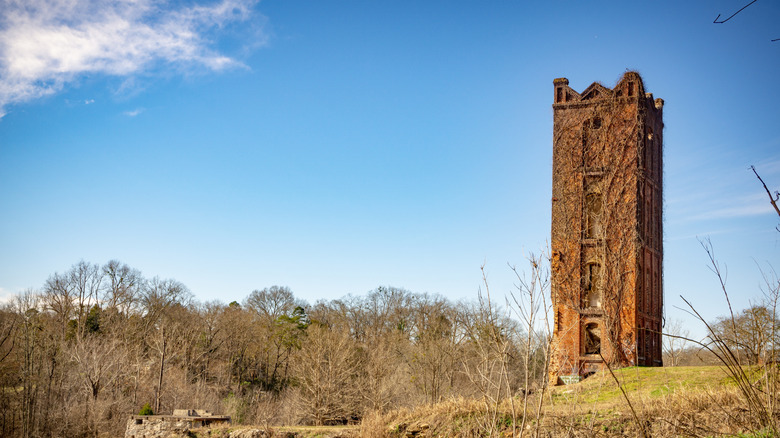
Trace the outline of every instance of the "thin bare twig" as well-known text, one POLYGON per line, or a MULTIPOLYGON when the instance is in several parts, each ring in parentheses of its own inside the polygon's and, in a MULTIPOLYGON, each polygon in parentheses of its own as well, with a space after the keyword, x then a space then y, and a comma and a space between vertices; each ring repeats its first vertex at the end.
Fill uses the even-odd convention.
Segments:
POLYGON ((721 273, 720 265, 715 257, 714 250, 711 240, 709 238, 699 239, 701 245, 705 251, 710 261, 710 270, 716 275, 725 298, 729 309, 730 319, 733 331, 736 333, 736 329, 734 313, 726 287, 726 277, 727 273, 721 273))
POLYGON ((644 438, 648 437, 644 422, 640 419, 629 397, 620 381, 614 373, 611 367, 608 362, 604 358, 600 351, 598 354, 605 365, 611 376, 617 385, 627 403, 627 404, 630 409, 633 418, 636 424, 639 429, 639 437, 644 438))
MULTIPOLYGON (((721 363, 725 372, 735 381, 739 390, 742 394, 747 405, 747 410, 755 415, 762 427, 766 427, 776 433, 777 431, 776 426, 772 419, 772 415, 762 403, 756 390, 742 366, 738 358, 731 349, 723 338, 719 336, 712 326, 700 315, 688 300, 681 296, 680 297, 690 308, 695 315, 704 325, 710 334, 709 337, 711 342, 707 344, 691 339, 688 340, 695 343, 714 354, 721 363)), ((745 423, 744 426, 750 426, 745 423)))
MULTIPOLYGON (((740 358, 740 352, 738 346, 736 353, 729 347, 729 342, 714 329, 685 298, 681 297, 685 303, 695 315, 698 320, 707 328, 710 340, 709 345, 694 341, 711 352, 716 356, 730 376, 736 383, 743 396, 749 412, 754 415, 759 424, 776 435, 778 431, 777 426, 773 418, 773 411, 769 409, 771 404, 764 404, 758 391, 743 367, 740 358)), ((707 240, 699 240, 710 259, 711 269, 718 278, 723 293, 729 307, 730 317, 733 333, 737 334, 735 319, 725 284, 725 278, 721 275, 720 267, 715 258, 711 242, 707 240)))
POLYGON ((754 0, 744 6, 726 19, 719 21, 717 20, 721 17, 720 13, 713 22, 713 23, 717 24, 721 24, 726 22, 738 14, 749 6, 756 2, 758 0, 754 0))
MULTIPOLYGON (((775 210, 780 217, 780 207, 778 207, 777 202, 780 198, 780 192, 775 192, 774 196, 770 191, 763 180, 756 171, 755 167, 751 165, 750 167, 751 169, 762 184, 766 192, 769 197, 771 205, 773 206, 775 210)), ((772 41, 777 41, 776 39, 772 41)), ((780 228, 777 229, 780 231, 780 228)))

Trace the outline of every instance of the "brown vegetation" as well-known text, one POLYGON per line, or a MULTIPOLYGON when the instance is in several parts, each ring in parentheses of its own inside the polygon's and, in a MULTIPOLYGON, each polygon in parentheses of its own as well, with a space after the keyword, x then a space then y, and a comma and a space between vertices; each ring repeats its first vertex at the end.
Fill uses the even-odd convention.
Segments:
POLYGON ((714 360, 723 365, 723 354, 732 354, 739 361, 729 364, 729 374, 702 373, 703 377, 693 377, 680 368, 657 369, 656 377, 647 377, 648 368, 616 369, 614 379, 604 372, 573 386, 548 388, 546 376, 550 355, 546 260, 532 257, 527 277, 518 272, 518 288, 501 307, 492 300, 486 283, 476 302, 451 303, 444 298, 383 287, 364 295, 306 305, 284 287, 274 287, 252 292, 243 303, 196 303, 183 285, 171 280, 145 279, 136 271, 113 261, 100 268, 80 262, 64 274, 54 274, 40 292, 28 291, 0 311, 0 376, 4 389, 0 397, 0 433, 4 436, 121 436, 127 417, 147 404, 162 415, 180 407, 197 407, 233 416, 234 425, 255 424, 272 433, 282 424, 360 424, 359 428, 341 429, 340 435, 385 436, 530 436, 568 434, 574 436, 616 436, 644 432, 651 436, 696 436, 776 429, 778 382, 774 346, 777 341, 777 278, 767 276, 765 298, 754 307, 712 323, 713 330, 705 348, 690 340, 675 351, 678 365, 694 360, 714 360), (89 288, 78 289, 85 275, 102 277, 89 288), (112 266, 125 270, 120 282, 111 279, 112 266), (69 301, 90 309, 81 311, 69 301))
MULTIPOLYGON (((423 436, 428 437, 527 436, 616 437, 641 435, 639 427, 612 377, 605 371, 592 376, 579 384, 557 387, 544 396, 534 394, 529 397, 535 401, 543 397, 544 414, 537 418, 535 411, 528 413, 533 417, 522 430, 513 432, 512 418, 521 414, 513 411, 509 399, 502 403, 494 433, 488 435, 477 419, 486 414, 484 407, 476 401, 468 399, 453 399, 431 406, 397 410, 367 418, 361 426, 362 437, 388 437, 423 436)), ((737 385, 719 367, 639 368, 620 369, 616 373, 621 385, 625 387, 640 418, 640 424, 646 436, 660 437, 737 435, 742 433, 746 436, 773 436, 746 408, 737 385), (754 435, 749 434, 750 430, 761 431, 754 435)), ((758 377, 762 371, 752 369, 758 377)))
POLYGON ((40 291, 26 291, 0 310, 0 434, 7 437, 72 436, 121 436, 126 418, 148 404, 156 414, 168 414, 175 408, 199 408, 232 416, 235 424, 354 424, 370 413, 396 408, 431 405, 455 396, 484 398, 483 402, 495 404, 525 388, 531 389, 544 369, 544 355, 537 354, 542 339, 533 331, 530 338, 505 311, 491 302, 489 315, 484 311, 488 301, 453 303, 441 297, 382 287, 361 296, 309 304, 299 301, 288 288, 276 287, 253 291, 242 303, 195 302, 185 286, 174 280, 144 278, 138 271, 113 260, 102 266, 81 261, 65 272, 53 274, 40 291), (496 390, 494 378, 500 379, 496 390))

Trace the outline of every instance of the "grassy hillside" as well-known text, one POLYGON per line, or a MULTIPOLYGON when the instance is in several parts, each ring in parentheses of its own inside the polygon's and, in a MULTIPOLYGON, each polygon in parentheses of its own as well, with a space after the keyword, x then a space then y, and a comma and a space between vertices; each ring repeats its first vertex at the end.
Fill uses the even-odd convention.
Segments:
MULTIPOLYGON (((525 419, 523 423, 523 399, 507 400, 497 405, 476 400, 458 399, 411 410, 399 410, 364 420, 362 435, 371 437, 438 436, 488 436, 487 431, 494 430, 494 436, 511 436, 522 428, 529 433, 538 431, 545 436, 640 436, 638 424, 642 424, 650 436, 715 436, 724 434, 748 437, 770 436, 746 433, 755 427, 749 412, 745 410, 738 388, 720 367, 710 366, 668 368, 643 368, 635 367, 615 370, 615 376, 620 383, 620 387, 608 372, 598 373, 577 384, 552 388, 543 394, 535 393, 528 396, 525 419)), ((756 380, 760 377, 760 371, 755 369, 756 380)))
MULTIPOLYGON (((735 436, 746 438, 767 438, 773 436, 768 432, 760 432, 744 403, 738 388, 720 367, 712 366, 657 368, 630 367, 614 371, 615 378, 607 372, 598 373, 576 384, 551 388, 543 393, 533 393, 526 399, 503 400, 498 405, 476 399, 456 398, 431 405, 368 416, 359 427, 295 427, 273 428, 268 436, 307 438, 344 438, 348 437, 393 438, 518 436, 521 429, 525 431, 524 436, 620 437, 625 436, 641 436, 639 424, 643 424, 646 436, 659 437, 690 436, 694 437, 735 436)), ((749 372, 759 387, 763 369, 755 368, 749 372)), ((214 431, 196 436, 234 436, 214 431)), ((239 433, 240 429, 234 431, 235 436, 250 437, 239 433)), ((780 422, 780 411, 775 415, 780 422)))
MULTIPOLYGON (((681 391, 705 391, 725 385, 733 386, 733 382, 720 367, 712 366, 660 368, 650 367, 632 367, 614 370, 615 376, 631 399, 635 398, 650 401, 681 391)), ((626 402, 615 380, 606 370, 592 376, 577 384, 556 387, 551 390, 553 406, 565 404, 575 396, 580 403, 605 406, 619 405, 626 402)))

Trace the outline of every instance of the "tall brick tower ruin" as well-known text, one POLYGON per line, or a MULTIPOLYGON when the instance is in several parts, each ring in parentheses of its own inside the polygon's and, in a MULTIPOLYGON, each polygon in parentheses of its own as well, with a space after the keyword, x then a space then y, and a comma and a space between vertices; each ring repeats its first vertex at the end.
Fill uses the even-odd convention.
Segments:
POLYGON ((552 296, 555 320, 552 362, 549 375, 554 383, 570 383, 603 368, 605 361, 615 367, 635 365, 661 366, 662 288, 663 233, 662 228, 662 163, 663 101, 645 92, 641 77, 636 72, 626 72, 612 90, 595 82, 581 93, 574 92, 565 78, 554 79, 553 177, 551 242, 552 272, 552 296))

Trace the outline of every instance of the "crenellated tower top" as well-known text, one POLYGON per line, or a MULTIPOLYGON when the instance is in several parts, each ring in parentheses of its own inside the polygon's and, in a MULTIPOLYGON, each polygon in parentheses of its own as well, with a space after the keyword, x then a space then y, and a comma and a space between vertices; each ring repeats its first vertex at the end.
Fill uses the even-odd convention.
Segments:
POLYGON ((640 75, 634 71, 625 72, 614 88, 609 88, 598 82, 593 83, 580 93, 570 87, 568 78, 557 78, 553 80, 554 88, 554 107, 566 105, 577 105, 585 102, 590 103, 594 103, 601 100, 605 101, 624 98, 629 98, 638 99, 642 97, 653 103, 650 106, 660 110, 663 106, 663 99, 656 99, 653 102, 653 97, 651 93, 645 93, 644 84, 640 75))

